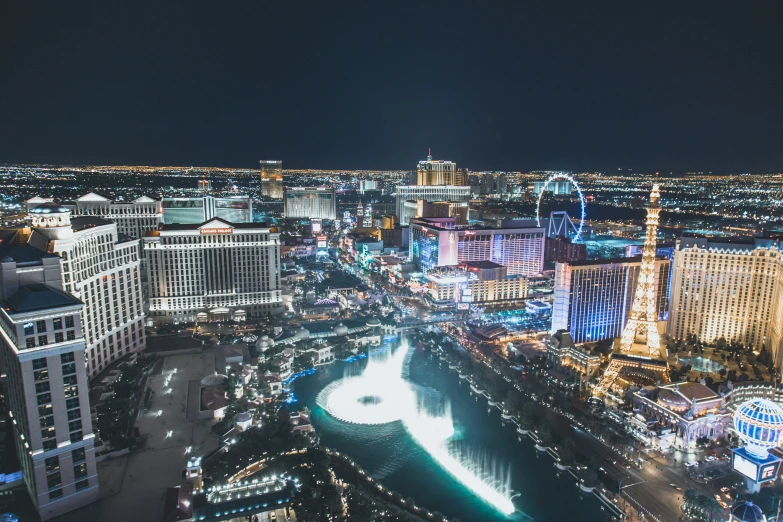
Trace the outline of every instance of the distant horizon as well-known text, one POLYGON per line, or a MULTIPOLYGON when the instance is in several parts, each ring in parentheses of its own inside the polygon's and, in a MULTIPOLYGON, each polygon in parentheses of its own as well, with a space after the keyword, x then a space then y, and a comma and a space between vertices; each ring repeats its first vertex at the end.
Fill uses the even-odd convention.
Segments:
MULTIPOLYGON (((539 168, 522 170, 479 169, 475 170, 458 164, 458 168, 467 168, 470 173, 492 172, 497 173, 516 173, 525 174, 539 172, 559 172, 614 175, 625 173, 626 174, 656 176, 662 178, 684 176, 741 176, 782 175, 783 171, 758 172, 744 171, 738 172, 698 171, 686 170, 663 172, 658 172, 635 170, 629 168, 568 170, 539 168)), ((261 171, 260 167, 255 168, 212 165, 137 164, 119 163, 118 164, 98 163, 56 163, 0 162, 0 168, 16 167, 67 168, 110 168, 115 169, 122 168, 177 169, 250 171, 261 171)), ((283 160, 283 171, 303 171, 307 170, 329 172, 412 172, 417 171, 415 167, 405 169, 395 168, 386 169, 372 168, 346 168, 304 167, 286 168, 283 160)))

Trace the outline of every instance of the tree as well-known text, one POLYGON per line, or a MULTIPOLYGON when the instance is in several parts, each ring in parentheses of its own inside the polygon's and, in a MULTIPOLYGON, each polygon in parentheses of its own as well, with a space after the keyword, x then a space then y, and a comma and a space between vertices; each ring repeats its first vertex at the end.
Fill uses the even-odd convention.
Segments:
POLYGON ((699 495, 695 489, 691 488, 686 491, 684 497, 686 505, 692 508, 694 507, 699 495))
POLYGON ((552 435, 551 430, 548 424, 542 423, 539 429, 537 434, 539 439, 542 446, 547 446, 551 443, 552 439, 552 435))
POLYGON ((575 443, 571 437, 567 437, 563 442, 559 450, 559 454, 562 465, 570 465, 573 463, 575 456, 575 443))
POLYGON ((726 336, 721 336, 716 342, 716 346, 718 350, 726 350, 728 346, 728 343, 725 337, 726 336))
POLYGON ((535 418, 534 414, 533 405, 531 402, 526 402, 522 408, 520 420, 522 428, 528 430, 532 429, 535 422, 535 418))
POLYGON ((578 475, 582 483, 586 487, 594 487, 598 485, 598 476, 596 472, 592 468, 588 467, 584 467, 579 471, 578 475))

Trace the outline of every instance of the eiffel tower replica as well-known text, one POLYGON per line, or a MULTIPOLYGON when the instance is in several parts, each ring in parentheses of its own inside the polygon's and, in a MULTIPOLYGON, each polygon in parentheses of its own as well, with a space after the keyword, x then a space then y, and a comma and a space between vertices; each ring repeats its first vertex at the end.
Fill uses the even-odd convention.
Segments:
POLYGON ((658 317, 656 302, 655 275, 655 266, 657 231, 661 207, 659 186, 654 183, 647 208, 646 233, 640 270, 631 311, 619 342, 615 341, 615 349, 611 356, 610 362, 599 383, 593 390, 593 396, 600 397, 607 393, 618 378, 622 377, 631 381, 653 378, 664 383, 669 382, 669 376, 665 348, 662 349, 657 328, 658 317))

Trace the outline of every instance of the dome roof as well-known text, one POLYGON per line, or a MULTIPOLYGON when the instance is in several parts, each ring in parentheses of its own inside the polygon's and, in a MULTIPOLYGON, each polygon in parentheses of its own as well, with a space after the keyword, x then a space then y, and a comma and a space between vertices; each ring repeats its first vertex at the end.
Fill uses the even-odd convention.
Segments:
POLYGON ((658 397, 658 401, 668 408, 674 411, 683 411, 689 409, 690 405, 685 397, 669 389, 663 388, 659 390, 658 397))
POLYGON ((220 386, 228 381, 228 377, 225 375, 214 373, 216 374, 209 375, 201 379, 201 385, 205 387, 220 386))
POLYGON ((29 211, 32 214, 45 214, 64 213, 68 213, 71 211, 58 203, 54 202, 48 202, 37 206, 29 211))
POLYGON ((370 327, 376 327, 381 326, 381 324, 380 320, 376 317, 372 317, 367 321, 366 325, 370 327))
POLYGON ((279 233, 279 229, 277 227, 273 226, 271 227, 270 228, 270 233, 279 233))
POLYGON ((755 456, 766 458, 768 449, 777 446, 783 426, 783 410, 775 402, 765 399, 752 399, 741 404, 733 414, 733 423, 736 430, 746 445, 747 451, 755 456))
POLYGON ((251 421, 251 417, 250 413, 249 413, 245 411, 238 413, 234 418, 235 422, 247 422, 251 421))
POLYGON ((740 522, 765 522, 766 518, 761 509, 756 505, 749 501, 742 501, 731 508, 732 520, 736 520, 740 522))
POLYGON ((349 333, 349 329, 343 324, 341 323, 334 327, 334 331, 335 335, 340 336, 346 335, 349 333))
POLYGON ((256 348, 260 349, 263 351, 272 347, 275 345, 275 341, 269 338, 269 337, 265 335, 257 340, 256 344, 256 348))
POLYGON ((297 338, 304 339, 308 339, 310 336, 310 332, 306 328, 302 327, 294 334, 297 338))

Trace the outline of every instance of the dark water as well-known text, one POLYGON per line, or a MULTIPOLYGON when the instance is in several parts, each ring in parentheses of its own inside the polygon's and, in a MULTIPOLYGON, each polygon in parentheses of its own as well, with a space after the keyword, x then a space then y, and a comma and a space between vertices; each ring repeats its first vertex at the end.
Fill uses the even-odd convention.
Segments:
POLYGON ((598 501, 591 495, 582 497, 571 476, 565 473, 558 477, 551 458, 536 451, 531 441, 524 439, 520 444, 513 424, 503 426, 497 409, 488 410, 486 399, 471 397, 468 384, 427 351, 417 350, 413 355, 410 366, 410 380, 417 384, 434 388, 450 399, 457 435, 463 443, 479 450, 490 452, 501 462, 511 466, 512 488, 522 494, 514 501, 528 517, 518 514, 506 517, 484 502, 450 476, 413 441, 400 422, 379 426, 356 426, 333 419, 317 405, 315 400, 318 392, 331 382, 342 377, 345 365, 365 365, 364 361, 349 363, 338 362, 294 381, 293 386, 298 406, 308 406, 323 444, 347 454, 385 485, 416 501, 421 506, 467 522, 521 520, 552 521, 603 521, 607 518, 598 501))

